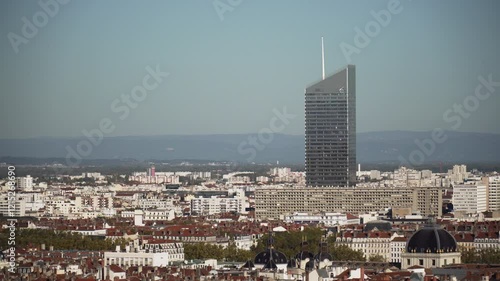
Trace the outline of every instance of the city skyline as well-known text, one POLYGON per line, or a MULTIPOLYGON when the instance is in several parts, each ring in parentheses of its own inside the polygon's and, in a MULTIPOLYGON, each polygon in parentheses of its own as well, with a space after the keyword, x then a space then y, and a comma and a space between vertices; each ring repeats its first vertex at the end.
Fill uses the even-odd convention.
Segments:
POLYGON ((291 0, 212 0, 208 1, 136 0, 4 0, 0 6, 0 112, 0 280, 35 280, 108 281, 113 280, 224 281, 363 281, 367 280, 416 281, 500 281, 500 114, 500 36, 500 1, 324 0, 309 1, 291 0))
POLYGON ((59 5, 57 13, 29 39, 13 46, 12 34, 23 36, 24 18, 33 23, 33 15, 44 10, 37 2, 1 2, 3 15, 0 31, 4 36, 0 43, 2 102, 0 124, 2 138, 63 137, 82 137, 82 131, 97 128, 102 118, 110 118, 116 127, 108 136, 141 135, 255 133, 268 124, 274 109, 286 108, 296 116, 281 133, 303 134, 304 115, 302 93, 306 84, 321 77, 321 59, 318 38, 325 36, 326 73, 330 74, 341 65, 352 63, 359 67, 358 78, 364 82, 358 86, 358 132, 397 130, 428 131, 438 128, 459 131, 500 133, 500 129, 494 122, 500 102, 495 92, 466 118, 450 112, 447 121, 443 116, 474 93, 481 80, 498 81, 500 40, 494 34, 500 24, 495 12, 500 4, 495 1, 470 2, 454 5, 446 1, 435 3, 401 1, 391 12, 388 5, 392 1, 356 2, 277 3, 245 1, 221 15, 210 2, 196 6, 192 3, 154 2, 148 7, 125 1, 120 3, 121 13, 114 13, 117 2, 101 3, 70 2, 59 5), (167 74, 153 91, 125 116, 121 94, 129 94, 150 72, 148 68, 167 74), (365 33, 372 23, 378 23, 379 30, 371 37, 365 33), (363 46, 355 43, 362 37, 361 32, 369 39, 363 46), (279 20, 275 20, 276 12, 284 10, 279 20), (333 17, 327 15, 339 10, 344 11, 333 17), (296 18, 311 18, 305 22, 296 18))

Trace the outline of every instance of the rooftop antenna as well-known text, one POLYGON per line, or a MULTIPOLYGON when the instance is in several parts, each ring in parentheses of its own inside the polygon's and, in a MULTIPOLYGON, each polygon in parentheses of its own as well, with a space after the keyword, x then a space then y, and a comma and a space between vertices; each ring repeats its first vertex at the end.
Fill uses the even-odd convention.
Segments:
POLYGON ((324 81, 325 77, 325 67, 324 50, 324 46, 323 35, 321 38, 322 55, 322 78, 324 81))

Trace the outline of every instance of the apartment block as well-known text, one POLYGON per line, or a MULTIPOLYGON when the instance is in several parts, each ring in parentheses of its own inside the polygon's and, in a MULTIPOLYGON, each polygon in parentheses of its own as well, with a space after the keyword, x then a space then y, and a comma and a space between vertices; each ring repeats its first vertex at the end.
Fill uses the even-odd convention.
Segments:
POLYGON ((361 214, 370 212, 383 210, 387 208, 410 208, 414 211, 418 211, 423 215, 434 215, 441 216, 442 212, 442 196, 440 187, 333 187, 321 188, 299 187, 267 187, 257 187, 255 190, 255 197, 256 219, 284 219, 286 215, 292 214, 296 212, 318 213, 325 212, 335 212, 357 214, 361 214))
POLYGON ((453 185, 453 196, 452 201, 455 211, 459 211, 464 212, 468 214, 474 214, 486 211, 487 209, 488 201, 487 186, 477 183, 473 183, 471 184, 459 184, 453 185))

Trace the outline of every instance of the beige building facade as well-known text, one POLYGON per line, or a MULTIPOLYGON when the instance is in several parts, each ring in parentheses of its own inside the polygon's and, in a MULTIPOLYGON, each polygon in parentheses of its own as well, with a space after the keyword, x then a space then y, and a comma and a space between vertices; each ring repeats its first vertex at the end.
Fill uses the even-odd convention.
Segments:
POLYGON ((285 216, 297 212, 317 213, 324 212, 335 212, 357 214, 361 214, 375 211, 379 211, 389 208, 410 208, 414 211, 419 211, 424 216, 428 215, 441 216, 442 212, 442 191, 440 187, 327 187, 323 188, 299 187, 265 186, 255 188, 255 210, 257 219, 284 219, 285 216))

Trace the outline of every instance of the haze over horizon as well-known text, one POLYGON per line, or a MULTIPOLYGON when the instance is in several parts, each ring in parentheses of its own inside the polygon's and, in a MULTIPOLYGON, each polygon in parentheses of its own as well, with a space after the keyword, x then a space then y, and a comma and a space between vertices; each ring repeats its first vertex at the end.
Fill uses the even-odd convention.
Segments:
POLYGON ((387 9, 388 1, 321 1, 311 2, 289 1, 243 1, 220 18, 211 1, 150 1, 147 6, 135 1, 72 1, 59 7, 59 11, 25 44, 19 45, 17 54, 8 38, 9 32, 22 36, 23 16, 32 21, 34 14, 41 9, 37 1, 9 1, 0 2, 1 26, 0 65, 0 138, 65 137, 82 137, 82 130, 96 129, 103 118, 111 119, 116 128, 109 136, 192 135, 255 133, 267 127, 276 110, 295 115, 281 133, 299 135, 304 134, 304 88, 321 78, 321 36, 325 37, 326 71, 328 75, 347 64, 355 64, 357 72, 357 132, 392 131, 429 131, 437 128, 466 132, 500 133, 498 109, 500 105, 499 88, 465 119, 443 120, 443 114, 472 95, 479 84, 478 76, 500 82, 500 38, 495 35, 500 25, 500 1, 463 1, 400 1, 401 12, 392 15, 389 23, 348 61, 339 46, 343 42, 354 46, 355 28, 365 29, 366 24, 375 19, 372 13, 387 9), (123 120, 111 108, 113 102, 142 83, 144 77, 158 66, 162 72, 170 73, 123 120))

